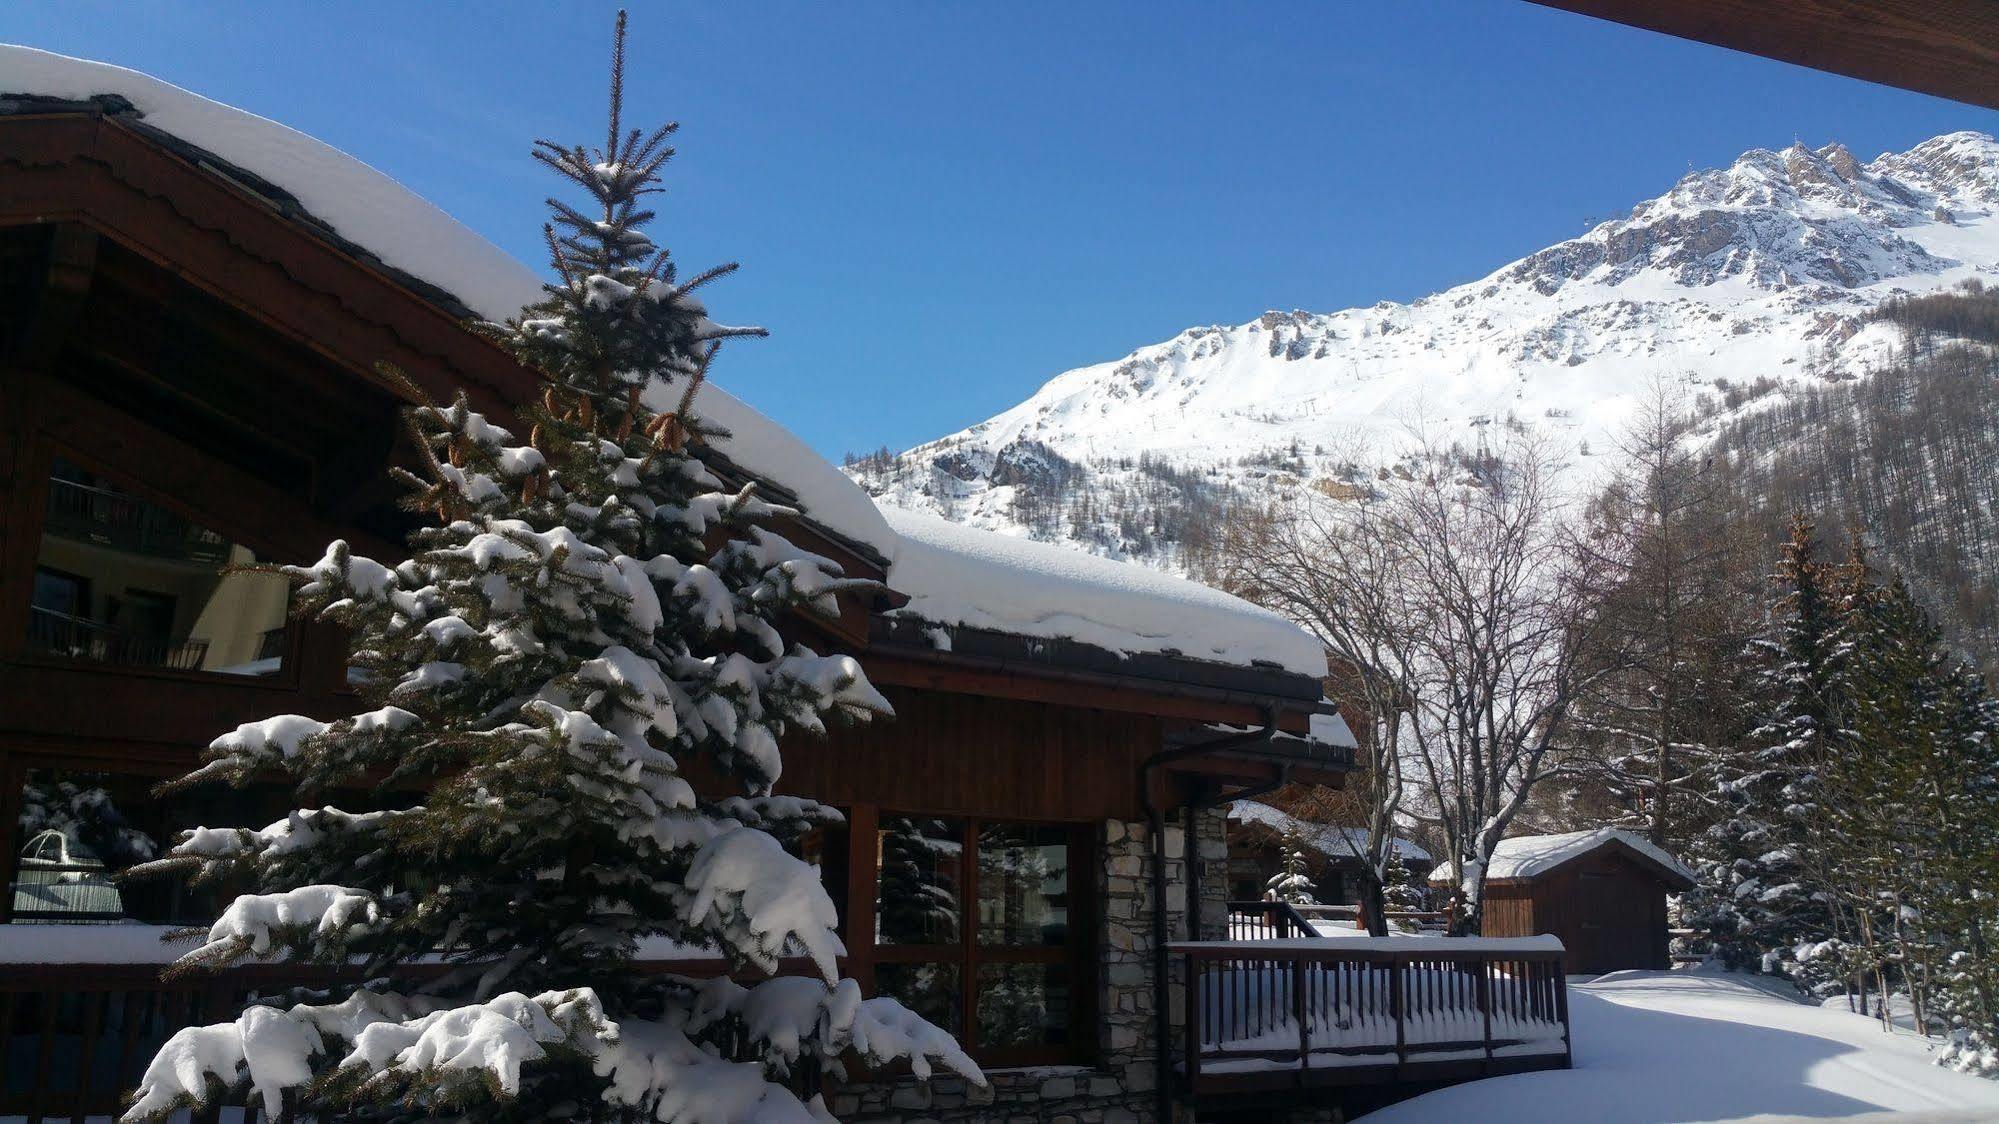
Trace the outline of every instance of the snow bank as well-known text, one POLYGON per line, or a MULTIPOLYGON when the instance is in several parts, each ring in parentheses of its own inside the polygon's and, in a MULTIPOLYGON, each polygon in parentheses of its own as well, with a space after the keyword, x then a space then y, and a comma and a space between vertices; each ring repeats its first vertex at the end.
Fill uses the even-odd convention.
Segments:
MULTIPOLYGON (((1250 800, 1236 800, 1229 806, 1228 819, 1235 822, 1260 824, 1282 835, 1295 835, 1307 846, 1328 857, 1357 857, 1366 854, 1366 832, 1361 829, 1308 822, 1265 804, 1250 800)), ((1433 859, 1425 849, 1412 842, 1397 838, 1392 844, 1403 862, 1429 863, 1433 859)), ((1315 718, 1313 736, 1319 738, 1320 732, 1315 718)))
POLYGON ((1029 540, 977 530, 924 513, 883 506, 880 511, 899 537, 889 584, 912 599, 902 611, 932 623, 969 626, 1034 637, 1069 639, 1127 654, 1173 652, 1192 658, 1243 664, 1265 661, 1313 678, 1326 674, 1324 648, 1314 637, 1286 619, 1217 590, 1146 568, 1029 540))
POLYGON ((1787 1000, 1759 989, 1751 978, 1705 971, 1621 972, 1570 988, 1574 1069, 1494 1078, 1432 1092, 1365 1116, 1363 1124, 1421 1124, 1462 1119, 1487 1124, 1543 1124, 1548 1121, 1589 1121, 1593 1124, 1662 1124, 1669 1121, 1702 1121, 1847 1117, 1884 1110, 1918 1114, 1911 1121, 1999 1120, 1999 1083, 1932 1065, 1930 1041, 1906 1032, 1887 1032, 1873 1019, 1787 1000))
MULTIPOLYGON (((1694 879, 1694 873, 1686 865, 1642 837, 1620 828, 1605 828, 1550 835, 1523 836, 1503 840, 1496 849, 1487 873, 1487 879, 1519 879, 1532 878, 1612 841, 1621 842, 1690 881, 1694 879)), ((1451 882, 1447 872, 1432 876, 1431 882, 1451 882)))
MULTIPOLYGON (((294 196, 313 217, 393 267, 449 292, 482 317, 501 322, 542 297, 542 277, 433 204, 358 159, 287 126, 211 100, 134 70, 24 47, 0 44, 0 95, 35 95, 81 101, 97 95, 118 94, 140 111, 144 123, 258 175, 294 196)), ((699 411, 734 434, 713 444, 735 463, 794 492, 811 518, 834 530, 887 552, 893 538, 865 492, 787 431, 711 382, 698 399, 699 411)))

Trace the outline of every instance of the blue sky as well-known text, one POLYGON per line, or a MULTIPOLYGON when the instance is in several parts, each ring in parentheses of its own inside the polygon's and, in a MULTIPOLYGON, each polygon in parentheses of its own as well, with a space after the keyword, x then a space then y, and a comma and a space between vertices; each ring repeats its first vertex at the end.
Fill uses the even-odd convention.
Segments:
MULTIPOLYGON (((744 271, 709 292, 720 319, 766 324, 774 336, 733 348, 716 377, 830 455, 933 438, 1014 404, 1060 370, 1117 357, 1195 324, 1248 321, 1266 308, 1327 310, 1417 296, 1476 277, 1664 190, 1690 167, 1723 164, 1745 148, 1842 140, 1864 158, 1957 128, 1999 132, 1999 114, 1501 0, 1236 6, 1192 3, 634 4, 629 116, 683 122, 660 229, 685 270, 738 259, 744 271)), ((599 136, 612 4, 183 4, 73 2, 7 5, 0 38, 130 66, 307 131, 386 171, 516 254, 539 264, 540 203, 553 182, 524 155, 533 137, 592 141, 599 136)))

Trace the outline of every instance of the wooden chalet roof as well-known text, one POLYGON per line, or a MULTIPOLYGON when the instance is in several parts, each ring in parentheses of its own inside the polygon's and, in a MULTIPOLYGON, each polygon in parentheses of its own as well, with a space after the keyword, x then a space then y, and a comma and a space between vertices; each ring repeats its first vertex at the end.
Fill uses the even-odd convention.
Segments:
POLYGON ((1535 0, 1544 5, 1785 62, 1991 108, 1999 108, 1999 4, 1989 0, 1535 0))

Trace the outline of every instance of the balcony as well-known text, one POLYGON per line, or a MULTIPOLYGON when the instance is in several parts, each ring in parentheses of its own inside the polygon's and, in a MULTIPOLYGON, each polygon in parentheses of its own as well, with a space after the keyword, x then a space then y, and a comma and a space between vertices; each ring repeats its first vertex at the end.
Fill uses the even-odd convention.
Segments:
POLYGON ((161 507, 123 493, 59 478, 49 480, 44 530, 62 537, 148 557, 220 567, 230 560, 231 543, 217 533, 194 524, 161 507))
POLYGON ((1570 1066, 1570 1030, 1562 949, 1554 938, 1498 939, 1466 938, 1277 938, 1275 932, 1303 930, 1305 922, 1279 903, 1271 903, 1268 919, 1239 918, 1240 932, 1254 926, 1272 937, 1169 945, 1184 965, 1186 1030, 1179 1069, 1185 1092, 1199 1102, 1259 1093, 1285 1097, 1340 1087, 1448 1082, 1570 1066))
POLYGON ((205 640, 149 637, 127 634, 109 625, 32 605, 29 612, 28 647, 30 651, 125 667, 161 668, 189 671, 201 669, 210 643, 205 640))

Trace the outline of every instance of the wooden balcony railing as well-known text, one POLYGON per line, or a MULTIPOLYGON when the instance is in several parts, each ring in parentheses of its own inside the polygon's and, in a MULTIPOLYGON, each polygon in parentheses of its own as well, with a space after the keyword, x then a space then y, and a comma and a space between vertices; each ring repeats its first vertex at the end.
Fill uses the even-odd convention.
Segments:
POLYGON ((149 502, 121 492, 61 479, 50 479, 43 525, 50 531, 64 537, 107 546, 117 550, 171 560, 220 565, 229 561, 231 543, 220 535, 149 502))
POLYGON ((29 616, 29 649, 86 661, 130 667, 166 668, 176 670, 200 670, 210 644, 207 640, 146 637, 128 634, 109 625, 31 605, 29 616))
POLYGON ((1189 942, 1169 946, 1185 962, 1186 1000, 1182 1077, 1193 1096, 1396 1082, 1452 1080, 1570 1065, 1569 1020, 1560 946, 1549 937, 1519 940, 1393 939, 1189 942))
POLYGON ((1296 907, 1287 902, 1263 900, 1242 900, 1226 902, 1229 938, 1233 941, 1253 941, 1309 938, 1319 935, 1296 907))

